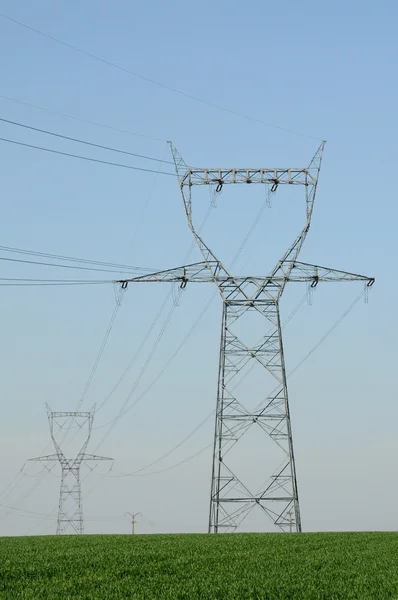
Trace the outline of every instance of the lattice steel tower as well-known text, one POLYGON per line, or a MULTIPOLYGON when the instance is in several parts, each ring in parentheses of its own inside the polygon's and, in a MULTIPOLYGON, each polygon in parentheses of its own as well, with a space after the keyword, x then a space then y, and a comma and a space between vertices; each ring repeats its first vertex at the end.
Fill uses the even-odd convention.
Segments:
POLYGON ((81 489, 80 470, 82 463, 88 461, 107 461, 112 459, 106 457, 88 454, 86 450, 90 439, 95 411, 95 407, 89 412, 54 412, 46 405, 51 437, 57 454, 33 458, 29 461, 42 462, 59 462, 61 466, 61 480, 57 524, 56 535, 71 533, 84 534, 84 526, 81 489), (83 439, 78 440, 78 447, 73 458, 67 458, 60 445, 65 442, 68 432, 73 429, 78 430, 73 432, 73 437, 77 438, 79 433, 83 434, 83 439), (62 439, 58 440, 59 435, 62 435, 62 439))
POLYGON ((375 282, 372 278, 300 262, 297 260, 310 226, 324 146, 323 141, 307 168, 251 169, 198 169, 188 167, 170 142, 172 152, 189 227, 203 257, 202 262, 126 280, 120 282, 125 288, 129 283, 179 281, 184 288, 188 282, 215 282, 222 299, 222 318, 211 486, 208 532, 235 531, 253 508, 257 507, 265 513, 279 530, 302 532, 286 374, 279 303, 287 282, 306 282, 314 288, 320 281, 364 281, 367 287, 375 282), (281 185, 298 186, 305 191, 305 224, 291 245, 267 276, 238 276, 231 274, 203 240, 194 225, 192 215, 192 189, 197 185, 212 186, 217 193, 228 184, 264 184, 274 194, 281 185), (263 473, 254 491, 244 481, 247 474, 238 472, 243 467, 231 459, 231 452, 246 433, 257 426, 272 442, 272 451, 255 443, 258 464, 251 464, 252 470, 263 473), (249 375, 253 364, 259 365, 273 383, 265 393, 264 401, 250 409, 250 394, 242 394, 237 389, 236 380, 238 373, 249 375), (253 329, 263 334, 254 344, 249 334, 253 329), (269 477, 264 484, 263 477, 266 473, 269 477))

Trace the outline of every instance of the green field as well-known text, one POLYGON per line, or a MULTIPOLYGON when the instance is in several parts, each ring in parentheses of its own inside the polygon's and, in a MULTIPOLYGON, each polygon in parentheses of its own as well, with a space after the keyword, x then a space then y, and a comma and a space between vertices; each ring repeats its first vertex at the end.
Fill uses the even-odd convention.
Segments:
POLYGON ((95 536, 0 538, 0 598, 13 599, 116 599, 133 598, 139 600, 161 598, 170 599, 281 599, 304 600, 320 599, 335 600, 371 600, 391 598, 398 599, 398 533, 323 533, 319 534, 245 534, 210 536, 205 535, 95 536))

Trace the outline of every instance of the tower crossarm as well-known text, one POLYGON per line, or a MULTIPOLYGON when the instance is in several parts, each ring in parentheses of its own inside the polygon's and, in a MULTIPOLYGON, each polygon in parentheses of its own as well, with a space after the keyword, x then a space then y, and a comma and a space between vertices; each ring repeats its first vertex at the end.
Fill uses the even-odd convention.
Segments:
POLYGON ((330 268, 297 261, 287 261, 281 264, 279 270, 280 274, 285 276, 287 281, 299 281, 310 282, 313 288, 320 282, 364 281, 368 287, 371 287, 375 281, 375 278, 350 272, 330 268))
MULTIPOLYGON (((181 283, 181 287, 185 287, 185 284, 189 281, 202 283, 205 282, 214 282, 214 276, 209 274, 208 263, 204 262, 200 262, 169 269, 155 272, 127 279, 117 281, 114 283, 120 283, 125 289, 129 283, 152 282, 177 282, 181 283)), ((217 277, 218 268, 217 261, 212 261, 211 265, 217 277)))
POLYGON ((309 168, 206 168, 200 169, 192 168, 188 168, 180 179, 180 186, 207 185, 223 186, 225 184, 270 184, 276 188, 279 184, 284 185, 315 185, 316 181, 316 176, 309 168))
POLYGON ((58 454, 54 454, 50 455, 47 455, 39 457, 30 458, 27 462, 59 462, 59 458, 58 454))
POLYGON ((114 459, 109 457, 102 456, 89 454, 83 454, 82 456, 82 460, 85 461, 114 461, 114 459))
POLYGON ((69 417, 76 418, 88 418, 92 415, 92 411, 88 412, 57 412, 51 411, 51 414, 53 418, 60 418, 58 417, 65 418, 69 417))
POLYGON ((187 265, 126 279, 119 280, 115 280, 114 283, 120 284, 125 290, 130 283, 180 283, 181 288, 185 288, 188 283, 212 283, 216 281, 218 285, 225 286, 229 284, 234 285, 240 285, 251 282, 261 285, 267 283, 277 285, 284 279, 284 276, 278 273, 276 277, 245 275, 231 276, 226 274, 221 268, 219 271, 217 261, 211 261, 211 273, 208 268, 208 263, 202 262, 187 265))
MULTIPOLYGON (((314 288, 319 282, 364 281, 370 288, 376 279, 363 275, 297 261, 285 261, 280 263, 274 274, 267 276, 234 275, 233 277, 228 276, 222 271, 215 275, 209 272, 207 263, 201 262, 139 276, 132 278, 114 281, 126 289, 130 283, 180 283, 181 288, 185 288, 188 283, 205 283, 214 282, 215 277, 219 285, 226 286, 229 282, 241 285, 248 283, 255 283, 261 293, 267 288, 282 289, 287 282, 309 282, 314 288)), ((215 260, 213 273, 217 273, 217 266, 215 260)))

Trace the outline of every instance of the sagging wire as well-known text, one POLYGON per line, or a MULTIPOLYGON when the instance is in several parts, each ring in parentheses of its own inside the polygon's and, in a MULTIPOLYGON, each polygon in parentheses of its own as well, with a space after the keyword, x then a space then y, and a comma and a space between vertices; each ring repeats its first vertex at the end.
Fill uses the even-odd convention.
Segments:
POLYGON ((222 184, 218 183, 217 187, 215 189, 212 185, 208 187, 210 202, 211 207, 215 209, 216 207, 217 209, 217 196, 221 194, 222 190, 222 184))
POLYGON ((192 460, 198 456, 202 454, 213 446, 213 443, 210 443, 203 448, 186 458, 170 466, 157 471, 146 473, 141 473, 134 476, 143 477, 156 475, 173 470, 186 463, 192 460))
MULTIPOLYGON (((15 508, 19 505, 37 489, 44 479, 45 477, 48 473, 46 469, 43 469, 41 478, 37 480, 36 484, 18 500, 16 504, 14 504, 13 508, 15 508)), ((4 519, 10 514, 10 509, 9 511, 2 515, 0 515, 0 521, 4 519)), ((40 475, 36 476, 39 477, 40 475)))
MULTIPOLYGON (((320 339, 292 370, 287 374, 290 379, 296 372, 320 346, 338 326, 351 311, 364 295, 365 291, 363 290, 348 307, 320 339)), ((263 408, 269 397, 276 393, 280 386, 277 386, 268 394, 267 398, 258 403, 253 410, 258 411, 263 408)), ((238 442, 240 438, 237 438, 234 442, 229 450, 238 442)), ((236 433, 243 430, 243 426, 238 429, 236 433)), ((238 382, 238 385, 242 382, 238 382)), ((244 435, 244 430, 242 435, 244 435)))
POLYGON ((268 184, 265 189, 266 197, 265 203, 267 208, 271 209, 272 207, 272 195, 276 190, 275 188, 274 192, 271 187, 268 184))
MULTIPOLYGON (((120 268, 106 268, 90 266, 83 266, 80 264, 66 264, 31 260, 19 258, 14 258, 1 256, 0 261, 38 266, 50 267, 94 272, 109 273, 113 274, 116 273, 126 273, 130 274, 132 272, 144 273, 149 272, 149 269, 140 269, 137 267, 125 267, 121 266, 120 268)), ((46 254, 34 253, 30 253, 26 251, 25 254, 32 255, 47 256, 46 254)), ((86 262, 91 265, 90 261, 78 261, 74 259, 77 262, 86 262)), ((21 250, 19 253, 24 254, 21 250)), ((73 259, 69 259, 71 263, 73 259)), ((57 260, 63 260, 62 258, 57 260)))
MULTIPOLYGON (((120 477, 133 476, 140 473, 145 470, 157 464, 167 457, 180 447, 194 435, 214 414, 216 410, 214 410, 205 417, 205 419, 177 444, 172 448, 154 461, 143 467, 130 473, 125 474, 121 474, 120 477)), ((282 329, 286 327, 294 317, 305 301, 306 297, 306 293, 298 304, 293 310, 289 316, 286 320, 282 329)), ((248 373, 231 389, 234 391, 247 375, 248 373)), ((209 299, 212 301, 216 294, 214 294, 213 298, 209 299)))
MULTIPOLYGON (((170 291, 166 296, 158 312, 152 322, 149 328, 130 362, 125 369, 119 378, 117 382, 111 390, 98 406, 96 412, 97 413, 99 412, 113 395, 120 385, 128 373, 138 357, 156 325, 170 297, 170 291)), ((100 427, 96 427, 93 429, 97 429, 100 427)))
POLYGON ((83 403, 94 377, 105 349, 106 345, 108 341, 115 322, 116 318, 121 307, 125 291, 124 287, 119 287, 119 291, 116 293, 115 291, 115 306, 110 320, 100 347, 93 365, 89 376, 80 398, 76 407, 77 412, 83 403))
MULTIPOLYGON (((159 380, 170 365, 174 360, 186 343, 203 318, 218 293, 214 292, 189 330, 177 348, 162 368, 138 397, 135 403, 124 410, 122 417, 136 406, 154 386, 159 380)), ((110 425, 114 422, 112 421, 93 429, 99 429, 110 425)))
MULTIPOLYGON (((169 360, 166 365, 158 374, 152 382, 137 399, 135 403, 123 412, 119 412, 120 418, 133 408, 155 384, 172 361, 177 355, 206 312, 216 295, 214 292, 207 305, 183 341, 169 360)), ((233 260, 232 265, 236 262, 258 223, 266 207, 266 203, 264 203, 260 209, 259 213, 257 214, 253 223, 246 235, 233 260)), ((212 209, 212 204, 210 201, 210 205, 206 215, 199 229, 199 233, 202 230, 212 209)), ((188 253, 188 256, 193 249, 195 242, 194 240, 188 253)), ((96 449, 102 444, 106 437, 103 437, 96 449)), ((111 421, 108 425, 113 426, 114 421, 111 421)), ((222 188, 222 181, 219 189, 219 193, 222 188)), ((205 419, 207 420, 212 415, 210 415, 205 419)))
MULTIPOLYGON (((213 445, 209 444, 195 453, 173 465, 160 470, 148 473, 142 473, 142 471, 159 462, 174 451, 178 447, 179 447, 188 439, 213 415, 215 411, 212 411, 192 432, 173 449, 172 449, 160 458, 148 465, 131 473, 117 475, 111 476, 117 478, 132 476, 150 476, 160 474, 176 468, 188 462, 207 450, 213 445)), ((318 342, 296 366, 289 374, 291 377, 319 347, 336 328, 355 306, 363 296, 365 292, 363 290, 337 320, 333 325, 322 337, 318 342)), ((288 318, 288 322, 291 320, 305 300, 306 294, 288 318)), ((255 410, 261 408, 261 403, 255 410)), ((233 445, 237 444, 238 438, 233 445)))
MULTIPOLYGON (((99 405, 97 411, 101 410, 119 386, 135 362, 138 356, 161 315, 170 297, 174 293, 172 288, 166 296, 160 309, 150 327, 144 339, 137 350, 129 364, 120 377, 118 381, 111 391, 99 405)), ((166 369, 178 353, 198 324, 210 305, 211 301, 206 306, 198 320, 194 323, 186 337, 180 345, 178 349, 167 362, 164 368, 158 374, 153 382, 139 397, 133 406, 135 406, 161 376, 166 369)), ((213 208, 210 202, 210 204, 204 218, 199 228, 200 233, 207 222, 213 208)), ((187 281, 182 282, 174 300, 174 309, 176 305, 176 299, 179 305, 181 295, 181 290, 185 289, 187 281)), ((193 240, 184 259, 184 263, 186 263, 195 247, 195 240, 193 240)), ((114 420, 104 425, 94 428, 95 429, 112 426, 114 420)), ((122 411, 122 416, 130 409, 122 411)), ((127 404, 131 396, 129 393, 127 404)), ((211 300, 215 297, 215 293, 211 300)))
MULTIPOLYGON (((267 188, 265 201, 261 207, 255 219, 238 250, 237 254, 231 264, 231 268, 235 264, 241 253, 248 241, 258 224, 266 208, 272 208, 272 195, 276 192, 277 186, 274 190, 269 185, 267 188)), ((270 223, 265 229, 263 233, 268 233, 272 226, 270 223)), ((283 211, 283 206, 278 213, 275 220, 278 220, 283 211)), ((245 261, 243 268, 252 260, 252 256, 245 261)))
POLYGON ((214 409, 209 415, 186 436, 177 444, 172 448, 160 457, 148 464, 143 467, 132 472, 110 475, 107 477, 125 478, 123 477, 135 476, 150 468, 154 466, 166 458, 179 448, 195 434, 204 424, 208 422, 210 418, 214 415, 215 411, 214 409))
MULTIPOLYGON (((24 470, 26 463, 26 461, 14 478, 6 488, 1 492, 0 496, 0 500, 2 500, 10 495, 13 491, 19 484, 20 481, 22 481, 23 477, 26 473, 24 470)), ((51 446, 48 442, 40 453, 40 455, 45 455, 48 450, 51 446)), ((34 477, 36 478, 45 472, 44 466, 42 466, 41 471, 34 477)))
POLYGON ((301 366, 319 347, 329 336, 338 326, 351 311, 360 300, 361 298, 365 296, 365 290, 363 290, 354 300, 349 306, 341 315, 336 321, 322 337, 318 342, 303 358, 293 370, 288 373, 289 376, 292 376, 301 366))
MULTIPOLYGON (((125 409, 129 403, 148 367, 162 339, 168 325, 177 306, 173 305, 170 310, 150 352, 149 353, 145 362, 133 386, 120 409, 118 414, 112 422, 108 430, 104 435, 96 447, 94 451, 97 451, 99 447, 107 438, 120 419, 123 415, 125 409)), ((132 405, 135 406, 138 400, 132 405)))

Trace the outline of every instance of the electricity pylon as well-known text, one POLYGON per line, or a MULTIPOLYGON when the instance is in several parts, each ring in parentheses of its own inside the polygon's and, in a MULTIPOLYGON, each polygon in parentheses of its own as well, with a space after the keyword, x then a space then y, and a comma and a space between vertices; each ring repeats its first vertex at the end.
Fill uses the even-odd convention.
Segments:
POLYGON ((135 532, 135 525, 137 522, 137 521, 136 517, 142 515, 141 511, 136 513, 128 512, 124 514, 127 516, 131 519, 131 524, 132 528, 131 532, 134 536, 135 532))
POLYGON ((323 141, 307 168, 251 169, 198 169, 188 167, 171 143, 170 144, 189 227, 203 257, 202 262, 118 282, 125 288, 131 283, 146 282, 180 282, 182 289, 190 282, 215 282, 222 299, 222 318, 215 425, 208 532, 235 531, 255 506, 262 510, 279 530, 301 532, 302 528, 292 434, 279 304, 287 282, 306 282, 313 288, 320 282, 343 281, 363 281, 369 288, 374 282, 374 278, 300 262, 298 257, 309 230, 324 147, 323 141), (195 228, 192 217, 192 188, 199 185, 213 186, 217 193, 228 184, 264 184, 274 194, 281 185, 300 186, 305 190, 305 222, 298 235, 269 274, 265 276, 232 275, 204 241, 195 228), (275 453, 256 445, 256 463, 250 469, 261 473, 261 481, 257 482, 258 487, 255 491, 244 482, 245 473, 235 448, 236 467, 231 457, 232 451, 244 435, 256 425, 269 437, 280 456, 278 461, 275 453), (265 400, 257 406, 247 408, 250 397, 237 391, 237 375, 248 377, 254 364, 269 374, 274 383, 265 395, 265 400), (262 333, 262 337, 254 344, 249 333, 254 329, 262 333), (268 479, 263 483, 263 471, 267 471, 268 479))
POLYGON ((84 527, 80 473, 80 469, 83 462, 90 461, 96 462, 114 460, 109 458, 85 453, 90 439, 95 411, 95 407, 89 412, 54 412, 46 405, 51 437, 57 454, 28 459, 35 462, 52 463, 59 462, 61 466, 61 480, 56 535, 71 533, 84 534, 84 527), (86 430, 84 439, 79 441, 80 447, 73 458, 67 458, 61 448, 61 444, 65 441, 65 436, 62 441, 57 440, 56 428, 59 434, 75 427, 80 431, 86 430))

